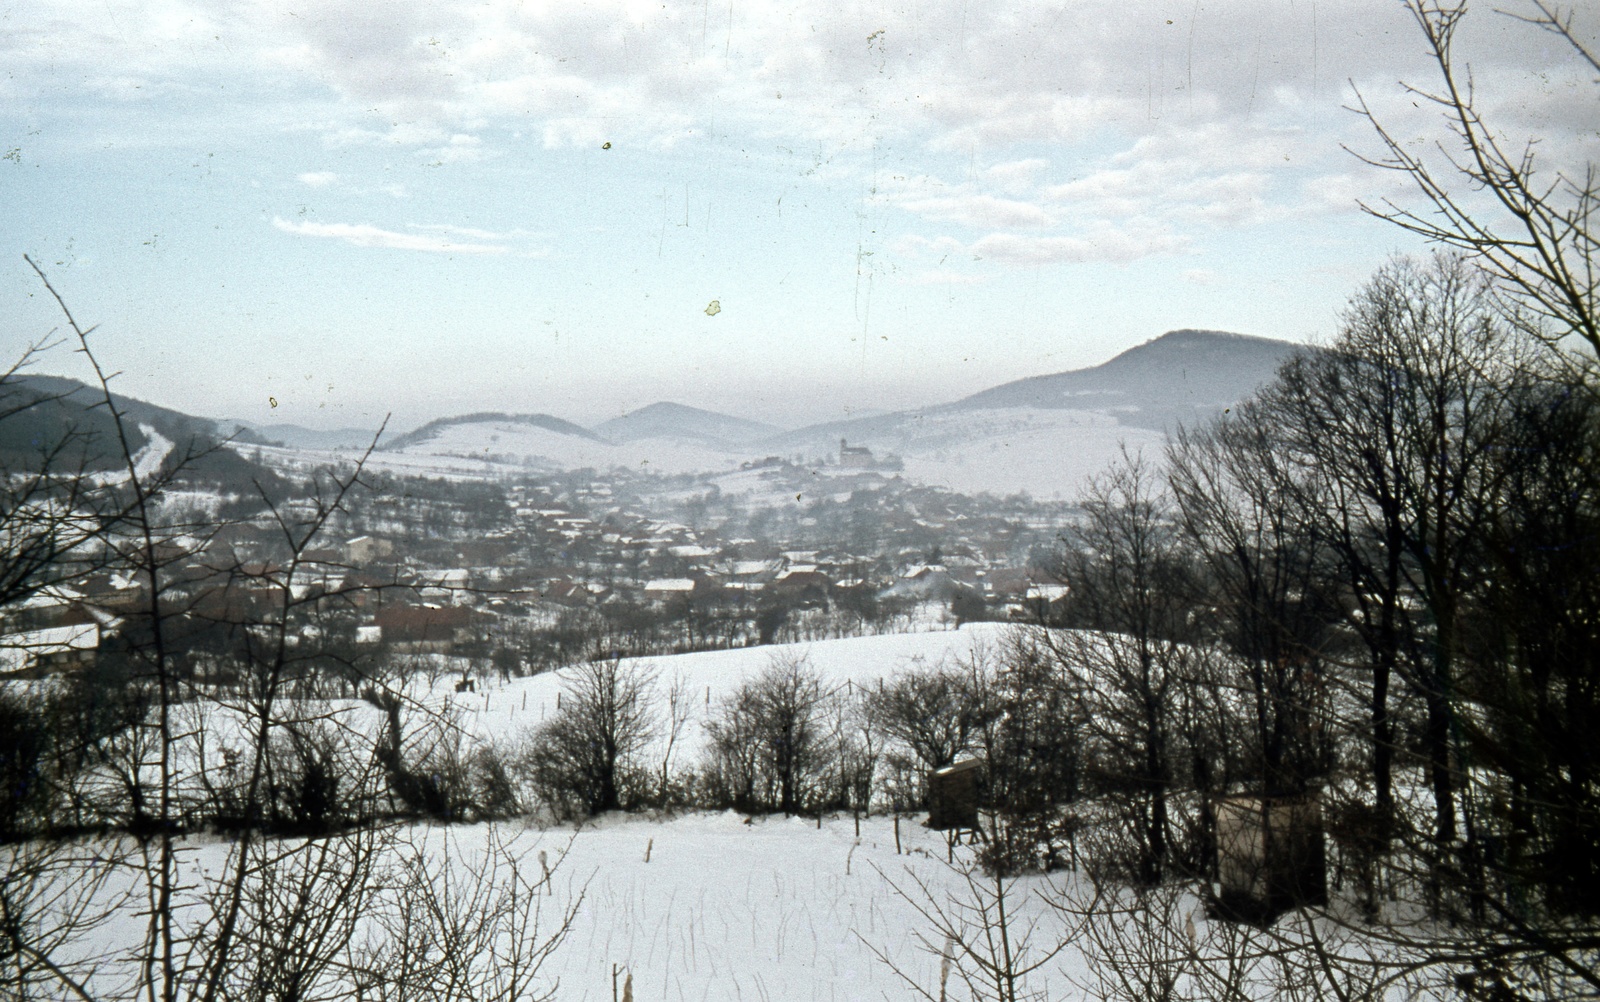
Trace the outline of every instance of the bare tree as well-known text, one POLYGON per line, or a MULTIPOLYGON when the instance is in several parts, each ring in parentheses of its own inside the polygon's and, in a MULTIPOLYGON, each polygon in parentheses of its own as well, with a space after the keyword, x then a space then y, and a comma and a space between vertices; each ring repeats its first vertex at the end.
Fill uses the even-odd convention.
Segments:
POLYGON ((1200 595, 1195 569, 1172 502, 1159 483, 1157 472, 1140 457, 1128 455, 1095 480, 1079 503, 1085 517, 1068 530, 1064 572, 1071 589, 1067 615, 1082 629, 1070 631, 1037 630, 1039 641, 1055 655, 1085 731, 1087 765, 1101 792, 1133 795, 1137 879, 1145 883, 1159 883, 1167 865, 1172 840, 1167 803, 1176 780, 1174 759, 1180 735, 1176 716, 1182 689, 1193 681, 1203 655, 1192 613, 1200 595))
POLYGON ((866 693, 868 707, 877 725, 886 735, 911 751, 922 768, 931 771, 949 765, 971 746, 971 734, 975 721, 962 674, 946 664, 925 665, 914 664, 896 672, 866 693))
MULTIPOLYGON (((1594 225, 1600 206, 1600 187, 1594 163, 1557 165, 1550 171, 1539 158, 1536 139, 1518 144, 1486 118, 1470 70, 1457 59, 1456 35, 1467 13, 1467 3, 1451 0, 1408 0, 1407 5, 1439 73, 1436 88, 1406 86, 1407 94, 1440 110, 1449 136, 1430 148, 1417 146, 1392 131, 1358 93, 1356 110, 1373 125, 1382 152, 1361 157, 1369 164, 1406 175, 1422 199, 1423 209, 1408 208, 1390 201, 1362 204, 1366 211, 1421 236, 1467 251, 1494 279, 1507 314, 1524 329, 1554 342, 1574 334, 1600 355, 1600 313, 1596 313, 1600 276, 1595 261, 1600 244, 1594 225)), ((1548 0, 1533 0, 1508 15, 1553 35, 1583 72, 1600 71, 1595 51, 1585 38, 1592 26, 1576 24, 1574 16, 1583 7, 1565 8, 1548 0)), ((1592 102, 1600 76, 1586 80, 1592 102)))

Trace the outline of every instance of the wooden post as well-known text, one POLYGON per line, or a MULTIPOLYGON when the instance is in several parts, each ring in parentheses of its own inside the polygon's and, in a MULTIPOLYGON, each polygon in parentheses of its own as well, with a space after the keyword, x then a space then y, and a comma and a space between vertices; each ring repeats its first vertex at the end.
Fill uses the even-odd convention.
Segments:
POLYGON ((859 808, 854 813, 855 838, 860 839, 860 819, 859 808))
POLYGON ((901 854, 900 821, 900 817, 897 812, 894 819, 894 831, 896 851, 897 855, 901 854))

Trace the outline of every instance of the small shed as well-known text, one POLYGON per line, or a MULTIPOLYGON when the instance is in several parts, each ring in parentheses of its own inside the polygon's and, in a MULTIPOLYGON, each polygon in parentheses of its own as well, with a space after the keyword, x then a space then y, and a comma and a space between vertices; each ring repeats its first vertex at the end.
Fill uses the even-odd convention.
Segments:
POLYGON ((1219 797, 1213 804, 1216 829, 1217 869, 1217 909, 1222 916, 1244 921, 1269 922, 1290 908, 1327 902, 1324 833, 1320 797, 1314 792, 1290 795, 1247 793, 1219 797))
POLYGON ((978 829, 979 787, 982 761, 978 759, 967 759, 930 772, 928 778, 929 828, 944 831, 978 829))

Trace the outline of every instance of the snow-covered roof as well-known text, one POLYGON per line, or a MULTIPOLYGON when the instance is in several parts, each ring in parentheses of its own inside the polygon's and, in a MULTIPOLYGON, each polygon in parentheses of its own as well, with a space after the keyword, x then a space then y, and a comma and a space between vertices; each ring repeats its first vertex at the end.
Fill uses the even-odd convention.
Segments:
POLYGON ((96 622, 12 633, 0 637, 0 672, 13 672, 23 670, 39 658, 76 651, 92 651, 98 648, 100 640, 100 627, 96 622))
POLYGON ((715 555, 717 551, 700 545, 691 544, 687 545, 677 545, 669 547, 669 552, 674 556, 682 558, 707 557, 715 555))
POLYGON ((695 583, 692 579, 682 578, 653 579, 644 585, 644 592, 674 593, 694 591, 695 583))

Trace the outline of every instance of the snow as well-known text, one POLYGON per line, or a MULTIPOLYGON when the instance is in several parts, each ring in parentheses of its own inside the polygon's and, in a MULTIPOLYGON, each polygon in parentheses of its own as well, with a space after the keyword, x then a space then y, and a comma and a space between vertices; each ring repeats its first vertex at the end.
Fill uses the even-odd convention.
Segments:
MULTIPOLYGON (((891 452, 903 459, 905 480, 967 493, 1011 494, 1024 491, 1041 498, 1069 499, 1077 495, 1086 477, 1099 472, 1118 457, 1123 447, 1158 458, 1166 440, 1164 432, 1120 423, 1116 414, 1106 411, 1033 408, 940 410, 910 416, 860 442, 880 456, 891 452)), ((654 438, 613 444, 514 422, 482 421, 445 426, 434 438, 394 451, 376 451, 368 461, 370 468, 399 474, 461 478, 499 477, 533 470, 625 468, 669 474, 695 473, 718 474, 722 490, 776 505, 794 497, 775 488, 760 469, 737 470, 741 462, 758 460, 774 451, 770 444, 756 443, 726 451, 694 441, 654 438)), ((364 450, 284 449, 235 445, 242 452, 287 464, 353 463, 364 450)), ((827 435, 798 447, 818 462, 837 460, 837 440, 827 435)), ((821 465, 818 476, 859 475, 860 470, 821 465)))
POLYGON ((1118 424, 1110 414, 1087 411, 1032 409, 954 412, 926 418, 917 428, 918 434, 896 451, 903 457, 905 478, 969 494, 988 492, 1000 496, 1024 491, 1039 498, 1070 499, 1078 495, 1086 480, 1117 460, 1124 445, 1131 454, 1142 450, 1149 458, 1159 458, 1167 437, 1160 431, 1118 424), (944 426, 959 421, 965 431, 958 437, 945 431, 944 426))
POLYGON ((664 474, 721 470, 737 464, 738 457, 703 445, 649 438, 617 445, 521 423, 487 421, 448 425, 427 441, 405 447, 397 453, 410 457, 458 458, 477 461, 490 460, 504 465, 547 466, 565 469, 624 467, 650 469, 664 474))
MULTIPOLYGON (((567 939, 541 972, 545 987, 559 979, 559 999, 603 1002, 611 997, 613 968, 634 978, 635 999, 835 1000, 919 998, 896 968, 936 997, 942 940, 924 913, 931 906, 957 913, 970 898, 971 848, 957 847, 950 866, 943 837, 908 815, 899 822, 899 847, 893 817, 853 818, 746 817, 736 813, 694 812, 671 816, 609 814, 574 829, 518 823, 450 826, 414 824, 400 836, 464 878, 482 872, 489 848, 503 844, 527 868, 543 853, 561 860, 544 916, 558 915, 581 896, 567 939)), ((704 749, 705 712, 776 658, 805 657, 829 686, 868 686, 902 668, 980 656, 1006 642, 1012 626, 971 623, 960 629, 698 653, 651 659, 645 666, 662 686, 676 682, 690 694, 691 719, 673 761, 686 765, 704 749)), ((431 658, 439 673, 410 683, 413 700, 458 722, 471 740, 513 741, 551 713, 564 679, 559 672, 506 681, 478 679, 479 692, 457 693, 449 660, 431 658)), ((1014 933, 1036 921, 1035 944, 1056 945, 1066 934, 1070 916, 1049 903, 1087 891, 1073 874, 1017 878, 1006 905, 1014 933)), ((1026 989, 1049 998, 1076 997, 1095 976, 1075 943, 1027 979, 1026 989)), ((294 708, 305 720, 336 718, 348 741, 369 745, 382 726, 381 713, 363 702, 309 702, 294 708)), ((238 712, 185 705, 178 728, 204 737, 212 759, 241 735, 238 712)), ((132 904, 86 945, 112 951, 136 945, 147 925, 132 904)), ((224 872, 228 842, 206 835, 184 841, 183 865, 214 875, 224 872)), ((1186 896, 1180 906, 1205 943, 1214 929, 1186 896)), ((196 898, 206 889, 192 869, 180 884, 196 898)), ((660 761, 660 740, 644 752, 660 761)), ((952 979, 952 998, 966 996, 952 979)))
MULTIPOLYGON (((666 688, 677 682, 690 696, 690 718, 673 757, 676 764, 692 762, 704 748, 704 727, 708 710, 736 691, 742 682, 760 674, 775 658, 804 657, 830 688, 875 686, 878 680, 910 666, 954 662, 998 647, 1012 627, 994 623, 971 623, 958 630, 907 633, 722 650, 646 659, 640 666, 653 673, 662 699, 666 688)), ((478 693, 455 694, 453 677, 441 676, 431 691, 413 694, 426 704, 441 705, 447 701, 460 711, 460 724, 474 739, 490 741, 512 740, 534 727, 553 710, 568 673, 558 671, 504 682, 480 680, 478 693)), ((660 752, 652 747, 645 755, 660 752)))
MULTIPOLYGON (((944 839, 909 817, 901 822, 902 855, 896 855, 892 818, 863 819, 859 842, 851 818, 827 818, 819 831, 814 819, 771 817, 745 824, 742 815, 700 813, 663 821, 640 818, 606 818, 579 833, 563 866, 567 880, 587 890, 567 943, 553 959, 551 973, 560 975, 563 1000, 610 1000, 612 963, 635 976, 635 999, 791 1000, 799 1002, 916 997, 872 948, 936 991, 939 961, 920 946, 916 934, 927 926, 890 884, 914 893, 913 874, 946 893, 962 889, 961 877, 946 864, 944 839)), ((1046 882, 1037 878, 1019 883, 1016 896, 1023 917, 1051 918, 1031 889, 1046 882)), ((1060 973, 1043 972, 1033 987, 1064 986, 1060 973)), ((549 844, 557 832, 541 836, 549 844)))
MULTIPOLYGON (((577 829, 481 825, 447 827, 418 825, 400 834, 402 852, 414 844, 465 881, 482 872, 489 847, 499 843, 536 875, 541 851, 555 869, 548 904, 541 904, 540 939, 553 931, 553 918, 582 896, 565 941, 540 971, 540 988, 556 986, 562 1002, 610 1002, 613 964, 621 979, 632 973, 635 999, 801 1002, 918 998, 889 964, 937 992, 939 958, 936 953, 944 944, 901 892, 917 895, 919 880, 945 902, 969 894, 960 871, 947 863, 943 837, 908 817, 901 820, 899 854, 892 817, 862 819, 859 840, 850 817, 815 819, 778 817, 746 819, 740 814, 699 812, 668 818, 610 815, 577 829)), ((78 949, 102 953, 101 978, 113 981, 147 930, 130 874, 126 870, 99 891, 104 898, 133 891, 130 899, 78 949)), ((184 898, 226 874, 229 844, 207 837, 180 843, 180 912, 190 907, 184 898)), ((1017 923, 1038 920, 1040 942, 1060 933, 1061 922, 1036 891, 1049 891, 1047 877, 1016 880, 1007 903, 1017 923)), ((1053 965, 1030 977, 1029 987, 1061 994, 1067 973, 1053 965)), ((969 863, 971 850, 963 846, 954 853, 958 864, 969 863)))

